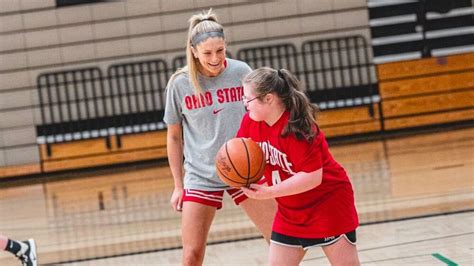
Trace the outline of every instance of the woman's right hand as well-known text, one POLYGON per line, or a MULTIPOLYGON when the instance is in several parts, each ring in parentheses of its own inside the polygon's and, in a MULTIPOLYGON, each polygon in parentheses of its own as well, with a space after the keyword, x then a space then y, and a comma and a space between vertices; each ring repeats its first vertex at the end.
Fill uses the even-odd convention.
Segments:
POLYGON ((175 211, 180 212, 182 211, 182 202, 184 190, 183 188, 177 188, 175 187, 171 197, 170 202, 172 207, 175 211))

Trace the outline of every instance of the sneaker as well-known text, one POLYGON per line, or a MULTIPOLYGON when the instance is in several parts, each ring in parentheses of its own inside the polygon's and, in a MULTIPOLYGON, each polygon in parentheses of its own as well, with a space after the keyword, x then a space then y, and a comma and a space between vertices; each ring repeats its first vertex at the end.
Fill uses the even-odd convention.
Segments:
POLYGON ((18 252, 17 256, 22 263, 23 266, 37 266, 36 247, 36 245, 34 239, 30 239, 22 242, 28 247, 25 249, 23 249, 19 252, 18 252))

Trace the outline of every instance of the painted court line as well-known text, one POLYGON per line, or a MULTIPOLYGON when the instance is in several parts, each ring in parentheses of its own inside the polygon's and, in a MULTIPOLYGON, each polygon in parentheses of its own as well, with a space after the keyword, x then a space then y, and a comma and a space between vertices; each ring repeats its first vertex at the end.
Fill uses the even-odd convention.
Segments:
POLYGON ((438 253, 433 253, 432 256, 436 258, 450 266, 457 266, 458 264, 445 257, 438 253))

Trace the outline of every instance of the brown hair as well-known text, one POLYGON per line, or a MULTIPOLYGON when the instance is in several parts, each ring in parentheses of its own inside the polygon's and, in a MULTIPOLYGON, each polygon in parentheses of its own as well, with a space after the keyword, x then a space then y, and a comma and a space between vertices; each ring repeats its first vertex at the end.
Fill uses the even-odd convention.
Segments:
POLYGON ((290 113, 289 121, 282 133, 283 137, 293 132, 298 139, 304 138, 310 142, 319 132, 316 122, 316 117, 319 111, 317 105, 311 103, 307 96, 301 89, 299 80, 289 71, 285 69, 276 70, 268 67, 261 67, 251 72, 244 78, 243 83, 251 85, 258 96, 258 100, 265 95, 271 93, 275 93, 282 101, 286 108, 290 113), (316 125, 317 131, 313 130, 316 125))

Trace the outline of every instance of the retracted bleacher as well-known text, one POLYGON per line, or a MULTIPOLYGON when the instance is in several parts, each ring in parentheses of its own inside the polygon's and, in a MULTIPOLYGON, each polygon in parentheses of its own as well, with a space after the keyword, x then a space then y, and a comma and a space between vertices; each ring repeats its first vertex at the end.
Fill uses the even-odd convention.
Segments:
MULTIPOLYGON (((473 109, 473 53, 458 54, 409 60, 402 60, 404 56, 392 62, 394 55, 380 54, 380 47, 369 45, 363 36, 356 35, 326 39, 308 40, 302 43, 300 52, 293 43, 286 43, 244 48, 238 51, 236 58, 246 62, 254 69, 263 66, 288 69, 298 77, 311 101, 318 104, 322 111, 318 123, 329 138, 350 136, 467 120, 473 120, 473 109), (377 57, 372 59, 371 48, 377 57)), ((160 59, 111 65, 105 77, 99 68, 88 68, 41 74, 37 80, 42 120, 42 124, 37 126, 37 141, 40 146, 42 171, 45 172, 160 158, 166 158, 166 129, 163 120, 166 84, 172 71, 185 65, 185 57, 181 55, 174 58, 170 69, 165 61, 160 59)))
POLYGON ((446 123, 460 122, 474 119, 474 53, 422 59, 401 62, 386 63, 378 66, 378 73, 380 81, 380 89, 382 100, 382 108, 384 116, 384 128, 390 130, 418 127, 446 123))
POLYGON ((379 105, 380 100, 374 66, 369 53, 370 48, 363 36, 348 36, 337 38, 307 41, 302 44, 302 52, 303 70, 300 76, 306 85, 308 95, 312 102, 316 102, 323 111, 319 123, 329 137, 345 136, 376 132, 381 130, 379 105))
POLYGON ((160 59, 142 62, 112 65, 108 68, 108 78, 104 78, 99 68, 88 68, 41 74, 37 80, 42 120, 42 124, 37 127, 37 141, 40 146, 42 168, 43 172, 71 169, 166 157, 166 133, 163 121, 165 87, 169 75, 166 63, 160 59))
POLYGON ((416 1, 386 1, 368 0, 374 62, 377 66, 383 118, 382 122, 384 130, 398 130, 444 124, 460 123, 474 120, 474 35, 474 25, 473 6, 471 0, 444 1, 438 0, 416 1))

